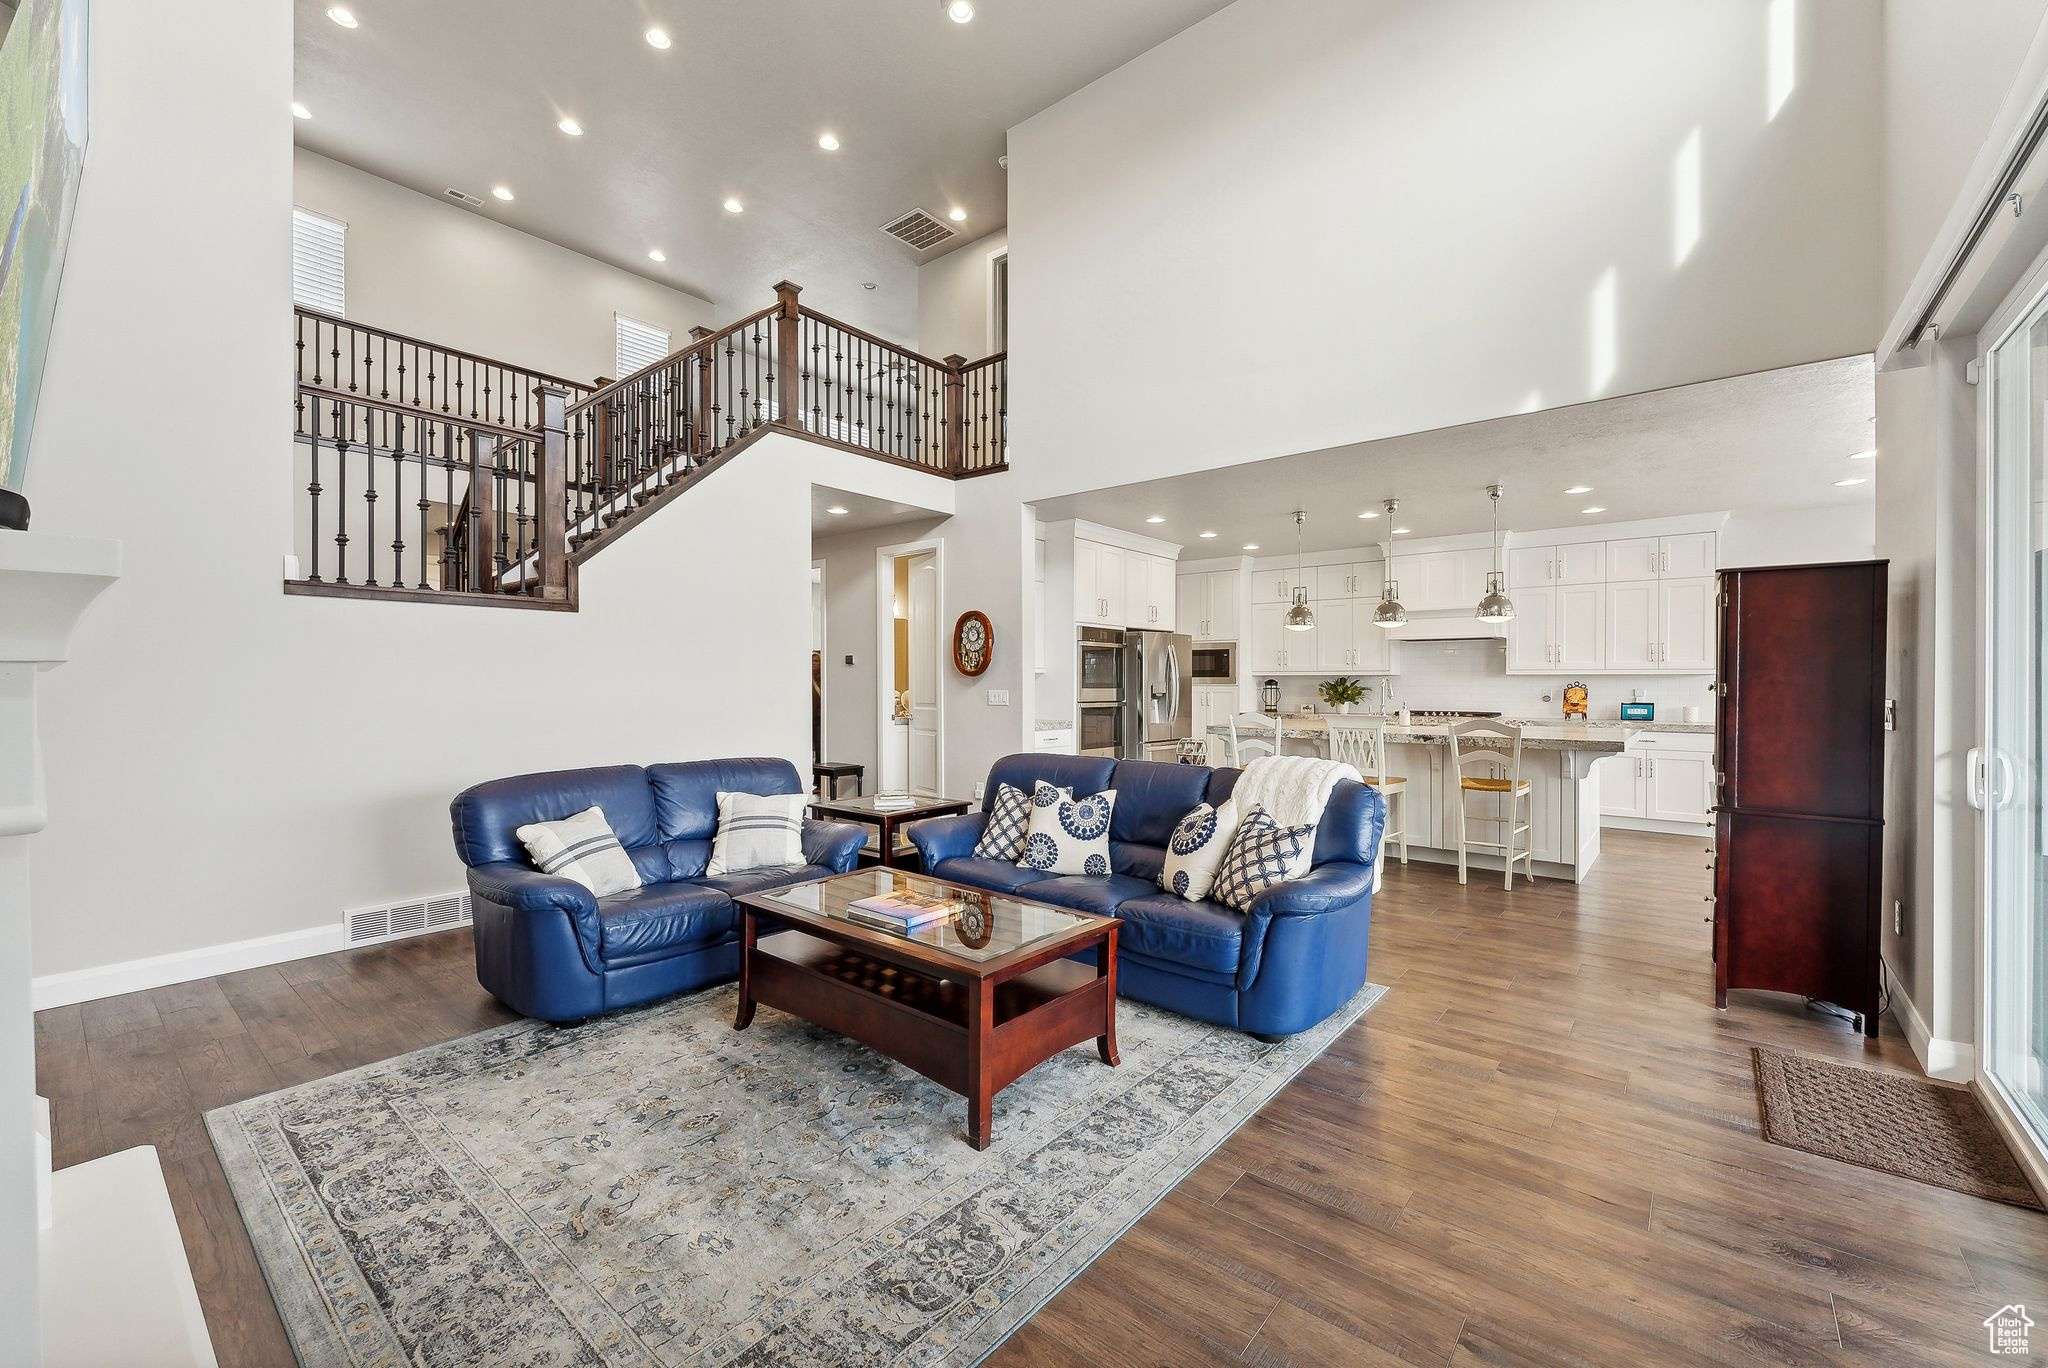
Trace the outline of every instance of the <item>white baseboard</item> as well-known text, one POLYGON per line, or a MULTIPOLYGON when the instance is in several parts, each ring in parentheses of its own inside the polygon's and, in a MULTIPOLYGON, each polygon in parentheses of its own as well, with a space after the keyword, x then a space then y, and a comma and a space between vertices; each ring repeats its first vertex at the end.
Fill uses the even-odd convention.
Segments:
POLYGON ((1604 815, 1599 818, 1599 825, 1604 828, 1708 838, 1713 837, 1714 829, 1710 824, 1700 824, 1619 816, 1604 815))
POLYGON ((32 1008, 41 1010, 330 953, 344 948, 344 930, 339 922, 325 926, 37 977, 32 982, 32 1008))
POLYGON ((1968 1043, 1934 1038, 1914 1003, 1887 964, 1882 964, 1882 973, 1893 1015, 1905 1031, 1910 1047, 1929 1077, 1949 1082, 1969 1082, 1975 1076, 1974 1047, 1968 1043))

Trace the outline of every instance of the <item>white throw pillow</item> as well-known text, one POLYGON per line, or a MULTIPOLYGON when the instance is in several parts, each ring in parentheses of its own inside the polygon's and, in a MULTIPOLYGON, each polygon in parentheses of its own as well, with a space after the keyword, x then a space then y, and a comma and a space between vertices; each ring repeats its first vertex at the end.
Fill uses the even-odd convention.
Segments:
POLYGON ((1160 878, 1161 887, 1191 902, 1208 898, 1225 855, 1231 845, 1238 826, 1236 804, 1228 798, 1219 806, 1201 802, 1183 817, 1170 836, 1160 878))
POLYGON ((643 883, 630 856, 624 849, 599 806, 594 806, 560 821, 524 824, 515 832, 535 866, 544 873, 569 878, 599 897, 640 888, 643 883))
POLYGON ((1109 834, 1116 793, 1112 790, 1077 799, 1071 791, 1040 781, 1034 788, 1024 853, 1016 863, 1022 867, 1058 874, 1108 876, 1111 872, 1109 834))
POLYGON ((1237 911, 1246 912, 1256 898, 1269 887, 1296 879, 1308 872, 1313 862, 1314 824, 1282 828, 1262 805, 1254 805, 1241 823, 1216 878, 1214 893, 1216 900, 1237 911))
POLYGON ((973 856, 1015 864, 1022 857, 1028 833, 1031 804, 1030 796, 1016 786, 1006 783, 1001 785, 991 806, 981 835, 973 851, 973 856))
POLYGON ((722 791, 717 794, 718 820, 707 875, 720 876, 762 869, 803 865, 802 822, 808 799, 804 794, 770 795, 722 791))

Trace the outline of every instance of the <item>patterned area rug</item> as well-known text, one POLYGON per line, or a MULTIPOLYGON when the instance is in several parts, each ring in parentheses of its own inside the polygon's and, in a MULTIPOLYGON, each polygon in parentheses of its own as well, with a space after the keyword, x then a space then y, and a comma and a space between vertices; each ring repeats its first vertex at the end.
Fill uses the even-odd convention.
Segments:
POLYGON ((1274 1045, 1125 999, 1118 1004, 1121 1067, 1103 1066, 1090 1043, 1048 1061, 995 1099, 995 1144, 979 1155, 964 1141, 965 1102, 862 1046, 766 1007, 746 1033, 731 1030, 735 993, 731 984, 568 1030, 525 1021, 215 1111, 206 1120, 301 1363, 310 1365, 486 1365, 969 1364, 991 1351, 1385 993, 1372 984, 1319 1028, 1274 1045))
POLYGON ((1757 1047, 1753 1053, 1764 1138, 1774 1143, 1913 1180, 2017 1206, 2041 1210, 2043 1205, 2007 1146, 1968 1089, 1757 1047))

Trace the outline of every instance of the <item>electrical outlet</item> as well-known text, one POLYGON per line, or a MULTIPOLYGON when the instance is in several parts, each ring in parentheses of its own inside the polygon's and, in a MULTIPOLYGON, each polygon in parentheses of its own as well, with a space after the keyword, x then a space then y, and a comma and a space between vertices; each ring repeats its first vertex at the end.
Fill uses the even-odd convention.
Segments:
POLYGON ((988 689, 987 694, 988 705, 992 707, 1005 707, 1010 705, 1010 692, 1006 689, 988 689))
POLYGON ((977 780, 974 785, 974 795, 975 800, 979 801, 984 798, 985 781, 977 780))
POLYGON ((1894 935, 1903 935, 1903 901, 1895 899, 1894 906, 1894 935))

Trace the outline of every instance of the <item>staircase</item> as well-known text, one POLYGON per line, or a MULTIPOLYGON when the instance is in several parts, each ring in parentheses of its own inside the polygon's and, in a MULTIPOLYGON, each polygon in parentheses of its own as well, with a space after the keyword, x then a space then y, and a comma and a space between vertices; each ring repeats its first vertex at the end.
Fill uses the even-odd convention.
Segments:
POLYGON ((1006 356, 929 358, 801 306, 799 287, 783 281, 772 305, 718 330, 694 329, 688 346, 621 380, 585 385, 305 309, 298 309, 296 462, 305 482, 287 593, 575 610, 579 566, 768 432, 777 432, 953 480, 1006 471, 1006 356))

